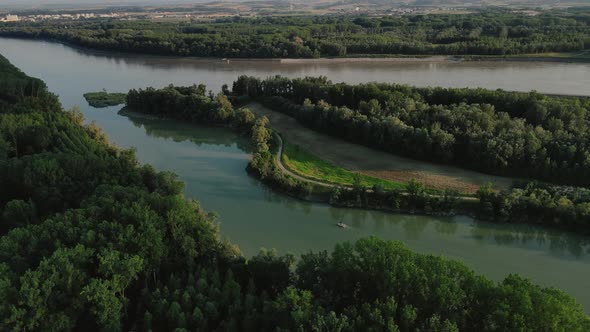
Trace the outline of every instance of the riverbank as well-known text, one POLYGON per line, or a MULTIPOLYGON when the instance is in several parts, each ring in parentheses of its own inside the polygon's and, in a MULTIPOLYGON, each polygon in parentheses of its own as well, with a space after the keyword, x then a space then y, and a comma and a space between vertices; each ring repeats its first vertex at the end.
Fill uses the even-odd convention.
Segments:
MULTIPOLYGON (((441 55, 425 56, 411 55, 405 56, 397 55, 392 57, 380 56, 360 56, 356 57, 304 59, 281 59, 275 60, 282 64, 320 64, 343 63, 441 63, 466 62, 476 62, 485 61, 496 62, 500 61, 511 62, 551 62, 574 63, 578 62, 583 63, 590 62, 590 57, 560 56, 532 56, 528 55, 522 56, 490 56, 468 55, 441 55)), ((228 61, 246 61, 249 59, 228 59, 228 61)))
POLYGON ((417 56, 412 55, 408 56, 374 57, 369 56, 349 57, 341 57, 343 58, 336 57, 332 58, 328 57, 324 58, 306 59, 292 59, 294 58, 279 59, 280 64, 315 64, 338 63, 417 63, 421 62, 432 63, 443 63, 457 61, 454 57, 442 55, 438 56, 417 56))
POLYGON ((579 52, 559 53, 555 52, 551 53, 528 54, 514 55, 471 55, 461 56, 462 59, 466 61, 499 61, 522 62, 573 62, 571 63, 580 62, 590 62, 590 50, 584 50, 579 52))
POLYGON ((31 38, 0 35, 0 38, 23 40, 37 40, 64 45, 80 51, 91 52, 95 54, 104 56, 115 55, 141 56, 156 59, 172 59, 182 61, 215 62, 224 63, 272 63, 290 65, 315 64, 346 64, 355 63, 362 64, 381 63, 385 64, 408 63, 435 63, 480 62, 526 62, 585 63, 590 62, 590 51, 584 51, 585 56, 579 56, 575 54, 563 53, 557 53, 550 55, 537 54, 515 55, 444 55, 394 54, 390 55, 384 54, 357 54, 352 56, 338 57, 303 58, 248 58, 206 57, 164 55, 99 48, 83 46, 62 40, 49 38, 31 38))

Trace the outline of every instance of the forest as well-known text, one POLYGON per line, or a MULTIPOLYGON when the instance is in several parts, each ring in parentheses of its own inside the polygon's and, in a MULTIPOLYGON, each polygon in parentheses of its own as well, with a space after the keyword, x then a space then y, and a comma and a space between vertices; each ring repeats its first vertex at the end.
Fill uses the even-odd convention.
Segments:
POLYGON ((590 11, 583 9, 547 10, 533 16, 507 10, 490 10, 469 14, 441 14, 375 17, 355 16, 321 16, 259 17, 255 18, 237 17, 221 18, 207 21, 173 22, 131 21, 98 19, 78 21, 51 21, 8 23, 0 23, 0 36, 56 40, 80 46, 111 50, 164 55, 241 58, 300 58, 405 55, 488 55, 501 56, 508 55, 582 51, 590 48, 590 11))
POLYGON ((370 83, 354 85, 343 83, 333 83, 323 76, 292 79, 278 76, 261 80, 255 77, 241 76, 233 84, 232 94, 257 99, 276 111, 286 113, 312 129, 362 145, 417 159, 454 165, 496 175, 519 176, 564 184, 590 186, 590 111, 590 100, 585 98, 553 97, 532 92, 528 93, 507 92, 500 90, 442 88, 420 88, 403 85, 383 83, 370 83))
MULTIPOLYGON (((372 238, 337 245, 332 252, 309 253, 297 258, 267 249, 248 259, 242 256, 235 245, 221 240, 214 214, 203 211, 197 201, 187 199, 182 195, 183 185, 172 172, 159 172, 149 165, 140 165, 131 150, 123 150, 112 145, 95 124, 86 124, 79 110, 64 111, 57 98, 42 81, 28 77, 0 56, 0 235, 0 330, 84 331, 160 331, 164 330, 291 331, 311 330, 334 331, 374 330, 405 331, 513 330, 588 331, 590 319, 572 297, 555 288, 543 288, 517 275, 510 275, 499 283, 479 276, 462 264, 439 257, 413 253, 400 243, 372 238)), ((269 132, 264 128, 264 120, 254 119, 247 113, 229 109, 224 96, 206 95, 203 85, 184 88, 169 88, 157 93, 130 92, 127 106, 144 107, 152 114, 171 112, 143 101, 148 95, 173 96, 187 107, 182 117, 220 124, 237 117, 236 123, 249 124, 253 141, 259 143, 258 151, 264 151, 269 132)))

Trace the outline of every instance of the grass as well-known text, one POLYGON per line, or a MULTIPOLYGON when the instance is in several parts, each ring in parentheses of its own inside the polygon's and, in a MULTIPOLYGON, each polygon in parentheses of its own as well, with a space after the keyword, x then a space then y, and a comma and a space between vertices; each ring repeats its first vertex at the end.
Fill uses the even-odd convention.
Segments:
POLYGON ((125 93, 107 93, 105 90, 100 92, 91 92, 84 94, 84 98, 86 99, 90 106, 97 108, 101 108, 123 104, 125 103, 127 94, 125 93))
POLYGON ((327 162, 308 152, 296 145, 284 142, 282 158, 283 164, 292 171, 304 177, 319 181, 341 185, 352 185, 356 176, 360 176, 362 184, 367 187, 372 187, 379 184, 384 189, 388 190, 397 189, 405 189, 405 185, 401 183, 381 179, 353 172, 327 162))

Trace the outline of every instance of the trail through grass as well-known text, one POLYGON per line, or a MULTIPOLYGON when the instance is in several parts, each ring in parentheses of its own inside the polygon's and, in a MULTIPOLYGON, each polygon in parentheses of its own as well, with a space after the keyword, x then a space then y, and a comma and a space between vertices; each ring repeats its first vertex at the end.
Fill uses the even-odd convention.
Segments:
POLYGON ((372 187, 379 184, 383 189, 404 189, 405 185, 397 182, 385 180, 361 174, 356 173, 334 165, 319 158, 296 145, 284 142, 282 158, 283 164, 292 171, 304 177, 325 182, 342 185, 352 185, 356 176, 360 176, 362 184, 367 187, 372 187))

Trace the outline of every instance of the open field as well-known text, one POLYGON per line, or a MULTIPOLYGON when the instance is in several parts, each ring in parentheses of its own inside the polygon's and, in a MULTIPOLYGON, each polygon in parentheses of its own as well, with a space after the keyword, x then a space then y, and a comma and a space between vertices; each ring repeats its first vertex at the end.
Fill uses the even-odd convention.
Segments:
POLYGON ((406 187, 403 184, 396 182, 381 179, 349 171, 343 168, 334 165, 321 159, 305 150, 299 146, 288 142, 284 142, 282 157, 282 161, 285 166, 292 171, 304 177, 324 182, 341 185, 349 186, 353 184, 356 174, 360 175, 362 184, 367 187, 372 187, 375 185, 379 185, 388 190, 395 189, 402 189, 406 187))
POLYGON ((328 163, 347 170, 396 183, 405 183, 413 178, 424 184, 429 188, 442 190, 447 188, 456 189, 463 193, 472 194, 484 183, 489 182, 497 189, 507 189, 514 183, 512 179, 484 174, 451 166, 434 164, 397 156, 321 134, 305 127, 289 116, 268 109, 257 103, 250 103, 247 107, 257 114, 267 116, 270 121, 270 126, 278 131, 287 141, 297 145, 311 154, 319 157, 328 163))

